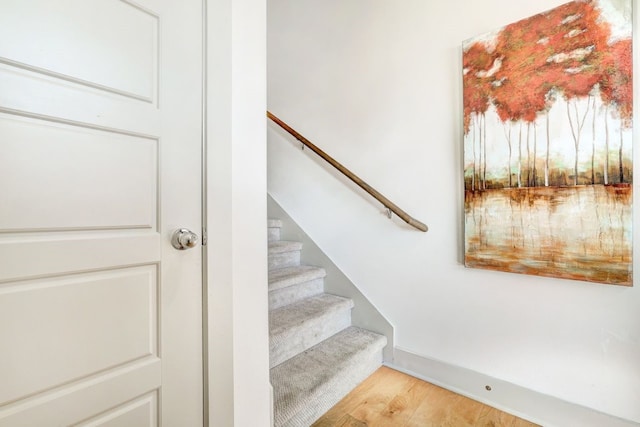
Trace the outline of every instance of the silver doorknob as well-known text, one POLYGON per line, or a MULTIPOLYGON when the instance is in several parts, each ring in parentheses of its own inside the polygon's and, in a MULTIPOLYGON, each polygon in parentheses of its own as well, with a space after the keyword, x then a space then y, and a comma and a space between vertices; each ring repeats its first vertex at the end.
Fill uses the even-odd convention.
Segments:
POLYGON ((185 228, 182 228, 175 231, 172 237, 171 242, 174 248, 179 250, 183 250, 195 247, 198 241, 198 235, 185 228))

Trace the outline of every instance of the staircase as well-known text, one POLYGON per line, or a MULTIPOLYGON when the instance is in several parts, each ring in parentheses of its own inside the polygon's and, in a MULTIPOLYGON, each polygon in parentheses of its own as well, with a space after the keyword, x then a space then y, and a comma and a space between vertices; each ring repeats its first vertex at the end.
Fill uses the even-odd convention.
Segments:
POLYGON ((269 314, 271 383, 274 389, 274 411, 275 427, 308 427, 349 392, 378 368, 382 362, 382 350, 386 343, 386 337, 351 325, 352 300, 324 293, 324 278, 326 274, 323 268, 300 264, 302 244, 298 242, 284 241, 280 239, 281 220, 268 220, 269 250, 269 314))

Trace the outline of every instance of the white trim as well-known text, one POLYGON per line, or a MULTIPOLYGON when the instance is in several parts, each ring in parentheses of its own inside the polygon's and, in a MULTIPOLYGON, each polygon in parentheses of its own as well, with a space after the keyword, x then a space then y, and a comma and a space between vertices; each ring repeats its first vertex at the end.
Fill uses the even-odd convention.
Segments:
POLYGON ((208 248, 207 244, 208 238, 208 177, 207 173, 208 159, 208 151, 207 128, 208 122, 207 117, 208 107, 208 0, 202 0, 202 59, 202 69, 201 82, 202 86, 201 111, 201 233, 202 259, 202 359, 203 391, 203 426, 210 426, 209 409, 210 405, 209 390, 209 349, 210 345, 209 338, 209 305, 208 248))
POLYGON ((619 418, 511 383, 468 369, 414 354, 395 346, 393 363, 384 363, 389 367, 411 375, 516 416, 547 427, 564 427, 569 426, 592 427, 628 427, 640 425, 635 422, 619 418), (491 387, 491 391, 485 390, 487 385, 491 387))

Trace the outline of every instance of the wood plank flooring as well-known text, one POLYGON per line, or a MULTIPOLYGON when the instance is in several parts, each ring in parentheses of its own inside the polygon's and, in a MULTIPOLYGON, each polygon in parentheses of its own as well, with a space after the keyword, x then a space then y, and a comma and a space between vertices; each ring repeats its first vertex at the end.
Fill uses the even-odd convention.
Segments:
POLYGON ((382 367, 314 423, 312 427, 490 427, 535 427, 536 425, 478 402, 387 367, 382 367))

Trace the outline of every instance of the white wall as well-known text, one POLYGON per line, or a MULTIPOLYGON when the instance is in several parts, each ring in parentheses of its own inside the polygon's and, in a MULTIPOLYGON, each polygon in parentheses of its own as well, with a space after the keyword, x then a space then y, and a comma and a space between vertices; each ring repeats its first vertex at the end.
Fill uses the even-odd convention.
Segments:
MULTIPOLYGON (((461 41, 558 5, 563 0, 543 0, 535 2, 452 0, 446 2, 369 0, 305 2, 268 0, 268 107, 276 114, 430 228, 426 235, 405 226, 399 219, 388 220, 380 206, 332 172, 307 151, 303 151, 274 126, 269 125, 268 186, 270 194, 316 242, 395 326, 397 346, 411 353, 452 364, 622 418, 640 422, 640 284, 629 288, 471 269, 463 267, 463 209, 461 87, 461 41)), ((634 231, 636 249, 640 243, 640 232, 634 231)), ((640 155, 636 149, 635 162, 640 165, 640 155)), ((634 219, 637 225, 640 210, 635 210, 634 219)))
POLYGON ((265 121, 266 89, 266 2, 262 0, 208 0, 208 103, 209 109, 207 118, 209 151, 208 162, 209 241, 208 245, 209 287, 209 398, 210 426, 258 427, 269 426, 271 419, 271 392, 269 380, 266 214, 266 127, 265 121))

